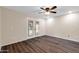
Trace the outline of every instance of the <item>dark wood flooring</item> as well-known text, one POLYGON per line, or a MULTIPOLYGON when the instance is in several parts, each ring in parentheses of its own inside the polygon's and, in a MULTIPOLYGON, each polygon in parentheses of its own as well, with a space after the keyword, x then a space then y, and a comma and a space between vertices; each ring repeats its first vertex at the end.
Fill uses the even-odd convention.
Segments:
POLYGON ((75 42, 67 40, 66 40, 59 38, 47 36, 40 36, 42 37, 38 37, 26 40, 27 41, 24 41, 13 44, 5 46, 2 47, 2 50, 7 50, 9 54, 10 53, 79 53, 79 42, 75 42))

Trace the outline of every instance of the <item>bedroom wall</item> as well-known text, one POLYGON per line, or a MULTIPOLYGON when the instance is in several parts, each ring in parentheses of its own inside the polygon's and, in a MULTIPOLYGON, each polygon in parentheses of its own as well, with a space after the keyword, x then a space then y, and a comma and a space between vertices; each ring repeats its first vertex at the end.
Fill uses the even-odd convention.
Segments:
POLYGON ((75 41, 79 42, 79 13, 75 13, 73 14, 69 14, 61 16, 55 17, 49 18, 51 19, 46 20, 46 24, 48 24, 46 26, 47 30, 46 31, 47 35, 52 36, 53 36, 66 39, 69 40, 75 41))
POLYGON ((1 38, 2 40, 1 35, 1 19, 2 21, 1 13, 2 15, 1 11, 1 7, 0 9, 0 51, 1 49, 1 38))
POLYGON ((45 29, 44 26, 45 28, 44 24, 44 20, 40 19, 35 19, 37 18, 30 17, 25 14, 23 14, 19 12, 13 10, 5 9, 7 8, 2 8, 2 17, 3 15, 2 24, 2 44, 3 46, 6 45, 14 43, 21 41, 26 40, 29 38, 32 38, 37 36, 29 37, 28 36, 27 31, 28 29, 27 24, 28 20, 35 20, 33 21, 38 20, 39 20, 40 24, 40 32, 39 36, 44 35, 45 35, 44 32, 45 29))

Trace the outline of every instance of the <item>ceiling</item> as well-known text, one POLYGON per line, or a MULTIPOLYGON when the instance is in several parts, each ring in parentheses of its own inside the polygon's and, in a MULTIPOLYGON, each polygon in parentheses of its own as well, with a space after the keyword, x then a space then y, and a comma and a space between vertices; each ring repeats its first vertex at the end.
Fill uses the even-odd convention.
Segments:
MULTIPOLYGON (((39 14, 40 10, 41 12, 40 6, 5 6, 5 8, 11 9, 16 11, 24 13, 29 16, 36 17, 40 17, 42 18, 47 17, 43 14, 39 14)), ((54 10, 58 13, 54 14, 53 14, 48 15, 52 17, 53 16, 58 16, 66 14, 70 11, 74 12, 79 11, 79 6, 57 6, 57 9, 54 10)))

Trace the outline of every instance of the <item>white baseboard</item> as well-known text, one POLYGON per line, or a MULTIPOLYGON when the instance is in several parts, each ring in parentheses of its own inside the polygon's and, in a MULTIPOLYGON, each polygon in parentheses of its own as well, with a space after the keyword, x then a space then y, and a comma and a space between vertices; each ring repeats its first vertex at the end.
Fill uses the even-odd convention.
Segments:
POLYGON ((38 35, 36 36, 28 37, 25 39, 12 42, 3 44, 2 46, 8 45, 20 42, 26 40, 37 37, 41 36, 45 36, 43 35, 38 35))
POLYGON ((27 39, 36 38, 34 37, 45 36, 43 35, 36 35, 38 36, 27 37, 27 39))
MULTIPOLYGON (((67 40, 76 41, 74 42, 79 42, 79 39, 77 38, 70 38, 64 37, 53 35, 48 35, 48 36, 61 38, 67 40)), ((27 37, 26 39, 18 41, 5 44, 1 45, 3 46, 16 43, 19 42, 26 40, 37 37, 41 36, 45 36, 43 35, 36 35, 38 36, 27 37)), ((1 47, 0 45, 0 49, 1 51, 1 47)))
POLYGON ((56 37, 61 38, 67 40, 78 42, 79 42, 79 38, 75 38, 71 37, 70 38, 66 37, 64 37, 53 35, 49 35, 47 36, 56 37))

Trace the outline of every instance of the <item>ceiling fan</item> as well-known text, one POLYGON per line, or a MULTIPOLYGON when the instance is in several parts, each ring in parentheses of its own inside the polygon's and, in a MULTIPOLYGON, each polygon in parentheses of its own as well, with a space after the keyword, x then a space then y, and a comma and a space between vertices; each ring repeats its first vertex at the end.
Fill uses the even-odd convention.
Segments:
POLYGON ((51 6, 45 7, 47 6, 43 7, 40 7, 41 10, 43 10, 43 12, 40 13, 44 13, 44 11, 46 15, 48 15, 48 14, 52 13, 56 14, 57 12, 53 10, 57 8, 57 6, 51 6))

